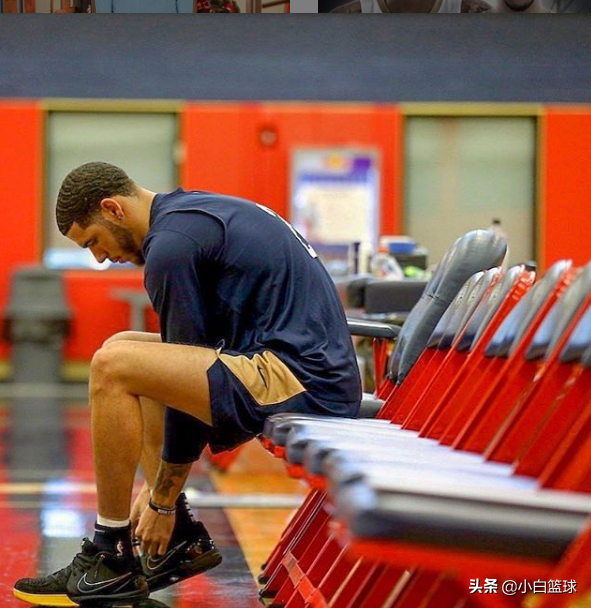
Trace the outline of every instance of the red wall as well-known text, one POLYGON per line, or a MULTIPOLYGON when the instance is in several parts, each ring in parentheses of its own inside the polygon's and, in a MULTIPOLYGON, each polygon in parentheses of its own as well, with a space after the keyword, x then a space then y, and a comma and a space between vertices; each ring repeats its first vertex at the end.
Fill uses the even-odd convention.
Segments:
MULTIPOLYGON (((143 290, 143 274, 141 270, 118 269, 110 271, 67 271, 64 275, 64 279, 67 299, 73 311, 73 319, 71 327, 71 334, 66 345, 65 357, 69 360, 88 361, 106 338, 118 332, 130 328, 130 312, 129 305, 114 296, 114 290, 123 289, 132 289, 143 290)), ((151 308, 145 318, 148 331, 158 331, 157 317, 151 308)))
POLYGON ((182 135, 186 148, 186 157, 181 176, 182 186, 240 195, 263 203, 289 219, 290 153, 295 147, 334 146, 354 146, 375 148, 380 152, 382 165, 381 202, 381 232, 387 234, 396 233, 400 225, 401 129, 400 111, 395 107, 364 104, 302 104, 245 103, 241 104, 189 104, 183 114, 182 135), (261 139, 266 133, 277 139, 266 146, 261 139))
POLYGON ((540 232, 541 236, 540 249, 543 263, 547 266, 558 259, 566 257, 572 258, 576 264, 583 264, 591 260, 591 106, 581 107, 551 107, 546 108, 542 123, 541 141, 543 148, 542 171, 542 203, 540 232))
POLYGON ((188 104, 183 112, 181 119, 181 136, 185 149, 185 158, 181 168, 181 185, 185 188, 191 188, 242 196, 249 199, 256 197, 259 177, 259 169, 252 147, 256 132, 256 104, 188 104))
MULTIPOLYGON (((401 224, 402 127, 400 110, 393 105, 349 104, 290 104, 270 103, 189 103, 184 107, 181 118, 181 135, 186 150, 181 169, 181 184, 188 188, 197 188, 238 195, 264 203, 287 217, 290 185, 289 153, 296 146, 367 146, 380 150, 382 164, 381 203, 381 233, 397 233, 401 224), (271 134, 272 142, 260 137, 271 134)), ((559 107, 549 106, 542 117, 540 195, 540 260, 543 267, 562 257, 571 257, 580 265, 591 258, 591 107, 559 107)), ((16 102, 0 101, 0 206, 2 210, 0 272, 0 311, 6 306, 11 272, 18 265, 41 262, 41 248, 43 168, 43 112, 39 102, 16 102)), ((74 313, 72 334, 67 343, 66 356, 69 360, 88 361, 104 339, 113 333, 126 329, 130 318, 128 305, 115 299, 112 293, 115 288, 142 288, 142 272, 121 270, 104 272, 74 271, 65 273, 66 291, 74 313)), ((7 358, 7 346, 0 342, 0 358, 7 358)), ((153 313, 149 318, 149 328, 156 331, 156 321, 153 313)))
MULTIPOLYGON (((0 311, 4 310, 8 299, 10 280, 13 269, 21 265, 38 263, 41 258, 41 240, 42 218, 41 207, 42 171, 43 114, 39 102, 20 102, 0 101, 0 207, 1 211, 0 232, 1 253, 0 258, 0 311)), ((6 345, 0 342, 0 357, 5 357, 7 353, 6 345)))

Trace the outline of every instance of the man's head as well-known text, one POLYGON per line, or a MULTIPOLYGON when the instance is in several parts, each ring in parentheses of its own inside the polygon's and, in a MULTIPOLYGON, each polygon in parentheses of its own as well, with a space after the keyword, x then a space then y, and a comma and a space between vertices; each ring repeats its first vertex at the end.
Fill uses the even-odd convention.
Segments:
POLYGON ((141 247, 142 236, 138 228, 138 210, 130 203, 137 202, 136 207, 139 207, 140 189, 121 168, 103 162, 93 162, 82 165, 70 172, 61 185, 56 207, 56 219, 60 232, 84 248, 89 248, 97 260, 101 263, 108 258, 112 261, 129 262, 140 265, 144 262, 141 247))

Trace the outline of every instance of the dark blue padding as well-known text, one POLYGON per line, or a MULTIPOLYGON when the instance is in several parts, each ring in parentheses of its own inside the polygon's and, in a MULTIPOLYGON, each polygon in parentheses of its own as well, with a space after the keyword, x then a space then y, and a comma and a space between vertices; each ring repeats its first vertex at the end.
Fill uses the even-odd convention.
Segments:
POLYGON ((490 503, 486 501, 460 499, 450 496, 378 491, 360 479, 338 488, 335 498, 338 519, 345 520, 349 528, 355 536, 366 539, 385 540, 442 548, 472 550, 480 552, 554 560, 562 556, 571 543, 585 527, 589 514, 576 509, 568 510, 519 505, 490 503))
POLYGON ((463 305, 457 309, 440 340, 438 347, 441 349, 446 349, 450 348, 456 338, 463 329, 490 286, 497 275, 501 272, 499 268, 493 268, 485 272, 464 300, 463 305))
POLYGON ((437 323, 466 280, 476 272, 494 267, 501 264, 506 252, 506 241, 490 231, 478 230, 469 233, 458 239, 444 257, 427 285, 419 303, 413 308, 404 324, 395 349, 389 361, 389 377, 399 383, 402 382, 424 349, 437 323))
POLYGON ((589 306, 577 324, 559 356, 560 361, 564 363, 570 363, 581 360, 586 351, 591 348, 591 306, 589 306))
POLYGON ((591 289, 591 263, 588 263, 580 272, 553 307, 538 329, 526 351, 525 356, 526 360, 534 360, 544 357, 552 351, 577 312, 591 289))
POLYGON ((464 332, 456 347, 459 352, 470 351, 477 343, 493 317, 524 270, 524 265, 520 265, 509 268, 500 281, 498 281, 478 308, 467 324, 464 332))
POLYGON ((548 270, 530 289, 516 305, 507 316, 493 336, 486 348, 484 354, 488 357, 507 357, 519 343, 543 305, 547 300, 556 286, 563 276, 572 266, 572 262, 568 260, 563 260, 555 263, 548 270))
POLYGON ((447 327, 455 315, 457 310, 462 306, 464 301, 469 295, 472 290, 484 274, 483 272, 477 272, 466 281, 458 293, 439 320, 428 341, 426 347, 431 348, 436 347, 444 334, 447 327))

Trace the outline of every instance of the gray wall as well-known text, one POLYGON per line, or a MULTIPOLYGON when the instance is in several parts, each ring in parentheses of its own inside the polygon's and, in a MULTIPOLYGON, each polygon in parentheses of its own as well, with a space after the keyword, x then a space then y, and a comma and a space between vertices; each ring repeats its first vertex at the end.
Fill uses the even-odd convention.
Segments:
POLYGON ((519 15, 425 16, 281 15, 199 16, 177 15, 0 15, 0 97, 65 97, 218 99, 418 101, 591 101, 591 17, 584 15, 545 15, 524 17, 519 15))

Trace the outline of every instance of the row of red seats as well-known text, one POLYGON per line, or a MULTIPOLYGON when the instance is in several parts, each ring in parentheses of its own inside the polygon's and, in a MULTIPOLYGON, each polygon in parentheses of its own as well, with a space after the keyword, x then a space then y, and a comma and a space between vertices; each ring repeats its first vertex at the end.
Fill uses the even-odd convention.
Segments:
POLYGON ((590 546, 585 524, 591 509, 591 499, 585 495, 590 481, 589 438, 591 382, 591 266, 576 270, 569 262, 558 262, 536 283, 534 272, 521 266, 510 269, 504 276, 497 268, 478 273, 468 280, 433 328, 425 349, 400 380, 390 375, 379 391, 386 398, 377 420, 336 420, 284 415, 271 418, 265 430, 265 446, 288 461, 291 473, 306 478, 314 488, 271 555, 262 574, 262 596, 272 598, 272 606, 387 608, 406 606, 519 606, 526 594, 507 595, 490 583, 521 578, 531 595, 534 581, 554 591, 540 596, 543 606, 567 606, 575 586, 579 595, 591 585, 582 555, 590 546), (489 581, 488 594, 475 581, 489 581))

